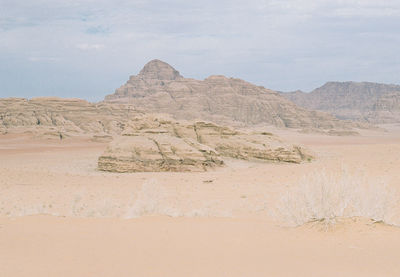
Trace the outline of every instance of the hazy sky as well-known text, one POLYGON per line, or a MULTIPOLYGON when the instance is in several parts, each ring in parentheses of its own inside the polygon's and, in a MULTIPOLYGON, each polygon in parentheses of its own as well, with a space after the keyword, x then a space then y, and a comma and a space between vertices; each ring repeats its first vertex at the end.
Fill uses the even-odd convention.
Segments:
POLYGON ((215 74, 241 78, 259 85, 278 90, 310 90, 320 86, 327 81, 368 81, 400 84, 400 0, 250 0, 245 1, 227 0, 204 0, 200 1, 180 0, 112 0, 0 0, 0 97, 18 96, 27 97, 50 95, 85 98, 92 101, 100 100, 125 82, 130 75, 137 74, 146 62, 156 58, 166 61, 177 69, 183 76, 202 79, 215 74))

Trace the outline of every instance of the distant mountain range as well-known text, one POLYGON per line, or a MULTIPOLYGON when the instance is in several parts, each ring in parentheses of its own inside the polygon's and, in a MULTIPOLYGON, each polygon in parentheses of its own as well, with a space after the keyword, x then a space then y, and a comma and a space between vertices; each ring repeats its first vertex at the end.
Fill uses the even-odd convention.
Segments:
POLYGON ((105 97, 105 103, 129 103, 138 110, 151 113, 164 113, 173 115, 176 119, 186 119, 190 120, 197 119, 209 120, 221 124, 232 125, 253 126, 258 124, 303 129, 347 129, 358 126, 357 124, 340 120, 327 113, 309 110, 298 106, 276 92, 235 78, 229 78, 219 75, 210 76, 204 80, 198 80, 181 77, 180 73, 168 64, 159 60, 154 60, 146 64, 139 74, 130 77, 126 84, 117 89, 115 93, 105 97))
POLYGON ((309 109, 322 111, 330 113, 341 119, 366 121, 374 124, 385 123, 391 123, 400 122, 400 85, 383 84, 367 82, 329 82, 321 87, 316 89, 309 93, 297 91, 286 93, 279 93, 284 97, 293 102, 299 106, 309 109))
POLYGON ((400 86, 370 83, 340 82, 330 82, 310 93, 299 91, 288 93, 281 93, 258 86, 239 79, 216 75, 200 80, 185 78, 176 70, 166 63, 159 60, 152 60, 137 75, 131 76, 127 82, 99 103, 91 103, 77 99, 45 98, 30 99, 10 98, 0 99, 0 133, 6 133, 18 129, 30 129, 34 132, 41 130, 56 137, 59 133, 70 134, 91 134, 106 135, 120 134, 132 115, 159 113, 172 115, 176 119, 182 119, 193 122, 200 121, 211 121, 223 126, 244 127, 263 127, 272 126, 294 128, 304 132, 319 132, 334 135, 355 134, 354 128, 368 128, 372 126, 368 123, 385 123, 400 122, 400 86))

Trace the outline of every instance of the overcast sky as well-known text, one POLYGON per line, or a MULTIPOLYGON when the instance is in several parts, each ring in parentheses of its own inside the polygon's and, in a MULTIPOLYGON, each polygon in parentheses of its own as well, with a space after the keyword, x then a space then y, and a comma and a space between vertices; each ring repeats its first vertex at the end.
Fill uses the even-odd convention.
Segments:
POLYGON ((136 75, 147 61, 158 58, 172 65, 185 77, 203 79, 210 75, 221 74, 231 77, 237 77, 272 89, 287 91, 299 89, 309 91, 329 81, 367 81, 400 84, 400 0, 249 0, 245 1, 227 0, 204 0, 200 1, 180 0, 63 0, 0 0, 0 97, 18 96, 25 97, 54 95, 66 97, 79 97, 94 101, 100 100, 127 81, 129 75, 136 75))

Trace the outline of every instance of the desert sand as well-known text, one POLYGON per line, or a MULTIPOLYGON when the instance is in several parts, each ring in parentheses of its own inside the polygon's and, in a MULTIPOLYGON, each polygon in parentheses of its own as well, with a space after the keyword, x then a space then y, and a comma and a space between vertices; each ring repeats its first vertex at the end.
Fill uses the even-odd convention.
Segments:
POLYGON ((319 171, 339 172, 343 167, 361 173, 370 181, 385 180, 391 188, 400 190, 400 125, 386 125, 387 132, 376 130, 360 130, 360 136, 330 136, 314 134, 301 134, 294 131, 270 128, 272 132, 287 140, 303 145, 312 151, 316 157, 315 161, 298 164, 249 162, 228 159, 225 166, 204 172, 110 173, 97 171, 97 160, 106 147, 107 143, 97 143, 81 138, 71 138, 63 140, 32 138, 29 134, 23 135, 8 134, 0 136, 0 276, 230 276, 400 276, 400 228, 363 218, 346 219, 328 227, 320 223, 312 223, 297 227, 284 226, 274 212, 281 196, 287 190, 298 185, 300 178, 319 171))

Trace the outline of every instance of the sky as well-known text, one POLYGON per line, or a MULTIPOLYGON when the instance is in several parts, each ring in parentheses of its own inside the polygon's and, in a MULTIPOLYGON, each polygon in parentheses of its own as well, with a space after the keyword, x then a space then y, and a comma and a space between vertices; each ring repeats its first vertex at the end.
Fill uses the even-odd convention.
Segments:
POLYGON ((25 97, 48 96, 77 97, 98 102, 126 82, 130 75, 136 75, 147 62, 153 59, 160 59, 170 64, 185 77, 201 79, 218 74, 238 78, 279 91, 303 90, 310 91, 329 81, 365 81, 400 84, 400 0, 249 0, 245 1, 229 0, 167 0, 0 0, 0 97, 25 97))

